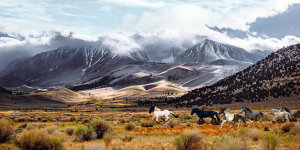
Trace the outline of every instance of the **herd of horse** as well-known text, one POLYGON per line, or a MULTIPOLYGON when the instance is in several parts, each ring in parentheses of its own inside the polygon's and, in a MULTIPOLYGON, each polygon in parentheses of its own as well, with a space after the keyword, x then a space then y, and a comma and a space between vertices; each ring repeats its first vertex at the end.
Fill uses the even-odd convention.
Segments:
MULTIPOLYGON (((233 124, 228 128, 231 128, 237 121, 239 129, 239 125, 242 121, 245 125, 247 119, 253 120, 252 124, 256 124, 257 120, 258 121, 259 117, 265 117, 263 113, 259 111, 253 111, 246 107, 241 107, 240 113, 234 113, 228 108, 220 108, 219 113, 215 111, 205 111, 198 108, 193 108, 191 112, 191 116, 195 113, 199 118, 199 122, 204 122, 203 118, 205 118, 209 117, 212 119, 211 122, 216 122, 216 119, 220 124, 221 122, 221 127, 219 128, 222 128, 224 124, 225 123, 229 121, 233 122, 233 124), (224 116, 222 123, 219 117, 222 113, 224 116), (244 116, 240 115, 244 112, 244 116)), ((296 110, 291 111, 287 108, 281 108, 280 110, 278 109, 272 109, 270 110, 270 114, 274 116, 272 121, 278 121, 276 120, 281 119, 285 121, 289 121, 292 119, 296 119, 300 117, 300 112, 296 110)), ((169 110, 162 110, 155 106, 151 106, 149 112, 149 114, 154 113, 152 120, 153 121, 159 122, 159 118, 161 117, 165 117, 165 121, 166 123, 169 119, 169 115, 171 114, 176 118, 180 117, 173 112, 169 110)))

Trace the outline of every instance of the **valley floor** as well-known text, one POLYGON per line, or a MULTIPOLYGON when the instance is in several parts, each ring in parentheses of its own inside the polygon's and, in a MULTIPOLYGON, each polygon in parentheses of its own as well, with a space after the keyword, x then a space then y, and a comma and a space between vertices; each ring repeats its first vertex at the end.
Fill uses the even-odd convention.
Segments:
MULTIPOLYGON (((223 129, 219 129, 220 125, 210 125, 210 119, 205 119, 206 123, 202 124, 198 124, 198 116, 190 116, 190 109, 173 109, 175 113, 181 116, 178 118, 173 118, 165 125, 162 119, 160 123, 153 124, 151 120, 152 116, 148 112, 148 108, 140 108, 135 111, 123 109, 105 109, 95 112, 80 112, 60 111, 46 112, 42 110, 16 111, 0 111, 0 117, 5 118, 12 121, 12 126, 14 130, 14 138, 4 143, 0 144, 0 149, 20 149, 17 143, 26 131, 36 128, 47 131, 52 136, 57 136, 61 138, 63 149, 72 150, 121 149, 180 149, 180 141, 185 139, 182 137, 187 137, 192 133, 196 133, 200 138, 197 143, 204 149, 219 149, 223 150, 228 149, 266 149, 275 142, 272 148, 279 149, 300 149, 300 119, 298 122, 276 123, 271 122, 272 116, 268 115, 268 110, 262 110, 268 119, 261 119, 256 125, 251 125, 252 121, 248 121, 247 126, 242 124, 238 130, 237 123, 233 128, 229 128, 230 124, 225 124, 223 129), (113 130, 111 137, 102 139, 93 139, 81 142, 75 141, 78 137, 76 130, 83 126, 90 126, 90 121, 99 118, 105 121, 113 130), (68 128, 73 128, 75 133, 68 135, 68 128), (285 126, 290 126, 288 132, 285 126)), ((237 108, 234 112, 240 112, 237 108)))

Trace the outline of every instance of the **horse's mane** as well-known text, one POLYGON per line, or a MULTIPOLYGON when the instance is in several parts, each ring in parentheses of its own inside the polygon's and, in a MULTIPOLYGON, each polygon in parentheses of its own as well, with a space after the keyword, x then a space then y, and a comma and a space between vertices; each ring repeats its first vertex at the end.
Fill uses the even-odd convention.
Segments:
POLYGON ((285 107, 281 108, 281 109, 287 112, 291 112, 290 111, 288 108, 285 107))
POLYGON ((153 112, 155 110, 155 106, 151 106, 149 110, 149 114, 153 112))
POLYGON ((191 110, 195 112, 204 111, 200 109, 195 107, 196 108, 194 108, 191 110))
POLYGON ((245 108, 247 111, 252 112, 249 108, 245 107, 242 108, 245 108))

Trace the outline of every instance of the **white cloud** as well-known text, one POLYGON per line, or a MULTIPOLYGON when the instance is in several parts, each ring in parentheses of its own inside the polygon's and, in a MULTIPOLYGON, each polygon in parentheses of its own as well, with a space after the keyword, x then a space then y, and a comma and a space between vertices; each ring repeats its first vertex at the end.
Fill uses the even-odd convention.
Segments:
POLYGON ((167 4, 164 1, 154 0, 149 1, 151 0, 98 0, 100 4, 104 4, 102 3, 108 4, 112 4, 121 6, 132 7, 145 7, 156 8, 161 7, 167 4))

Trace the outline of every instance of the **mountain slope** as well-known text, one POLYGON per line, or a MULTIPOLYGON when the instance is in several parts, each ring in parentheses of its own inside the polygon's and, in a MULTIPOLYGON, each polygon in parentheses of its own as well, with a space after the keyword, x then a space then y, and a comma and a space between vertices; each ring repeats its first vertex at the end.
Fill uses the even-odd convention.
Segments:
POLYGON ((0 81, 0 85, 5 86, 9 86, 31 85, 49 86, 56 85, 63 85, 70 84, 79 83, 85 80, 89 80, 92 78, 100 76, 107 71, 123 65, 129 64, 135 62, 140 62, 147 61, 147 58, 144 53, 140 52, 139 50, 135 50, 129 53, 128 56, 119 56, 112 53, 109 49, 102 47, 95 48, 91 47, 82 47, 78 48, 59 48, 55 50, 50 51, 38 54, 30 58, 23 60, 18 60, 14 61, 8 65, 1 75, 0 81))
POLYGON ((263 57, 251 54, 244 50, 230 45, 223 44, 207 39, 206 40, 185 51, 181 52, 179 48, 172 48, 160 59, 165 63, 155 62, 150 62, 147 53, 141 50, 134 49, 124 54, 115 54, 109 49, 103 46, 93 47, 89 46, 74 48, 65 47, 46 52, 41 53, 29 58, 16 60, 10 63, 0 74, 0 85, 6 87, 18 87, 24 85, 40 87, 63 86, 70 87, 74 90, 81 90, 94 88, 113 87, 118 89, 133 85, 139 85, 157 82, 161 80, 166 80, 182 86, 194 88, 197 87, 210 85, 225 77, 245 68, 263 57))
POLYGON ((205 64, 208 64, 218 60, 228 60, 233 62, 254 63, 260 60, 262 58, 248 52, 241 48, 236 47, 231 45, 219 43, 208 39, 207 39, 203 41, 203 42, 196 45, 191 48, 188 49, 182 53, 176 58, 175 62, 180 63, 189 63, 193 62, 205 64))
POLYGON ((201 105, 222 104, 236 102, 245 102, 249 101, 253 102, 266 100, 266 99, 283 97, 298 96, 300 92, 300 44, 281 49, 273 53, 264 59, 249 67, 233 75, 219 81, 214 85, 196 89, 191 91, 174 101, 169 103, 177 103, 182 106, 191 105, 201 105))

